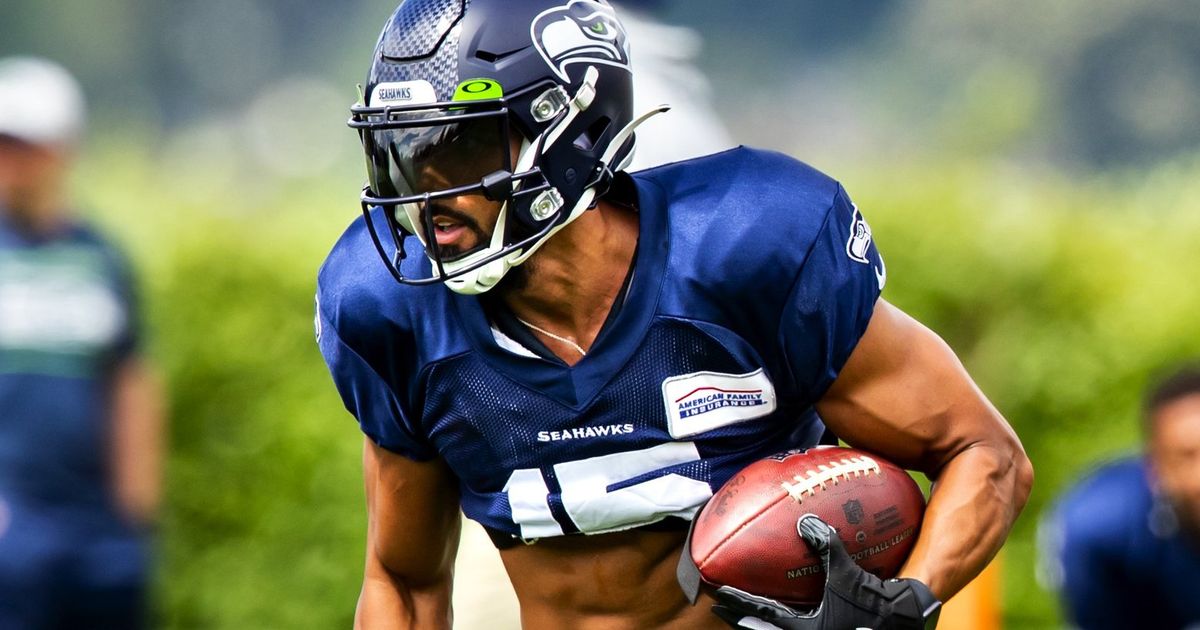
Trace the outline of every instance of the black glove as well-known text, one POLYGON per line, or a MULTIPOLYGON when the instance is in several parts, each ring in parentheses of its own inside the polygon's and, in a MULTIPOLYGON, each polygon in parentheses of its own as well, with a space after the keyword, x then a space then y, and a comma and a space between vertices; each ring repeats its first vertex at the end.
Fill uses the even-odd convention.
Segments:
POLYGON ((807 515, 800 518, 797 524, 799 534, 819 555, 826 574, 826 583, 822 603, 814 612, 802 613, 776 601, 750 594, 728 586, 718 588, 715 593, 718 604, 713 607, 713 612, 735 628, 798 630, 851 630, 861 628, 876 630, 928 630, 935 627, 941 604, 925 585, 918 580, 907 578, 884 581, 862 569, 850 558, 834 529, 815 516, 807 515))

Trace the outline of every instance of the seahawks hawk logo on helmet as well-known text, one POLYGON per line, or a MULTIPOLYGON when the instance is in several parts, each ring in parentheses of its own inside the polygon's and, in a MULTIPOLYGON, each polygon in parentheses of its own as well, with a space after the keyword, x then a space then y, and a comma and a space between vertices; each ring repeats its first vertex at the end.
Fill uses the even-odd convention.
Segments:
POLYGON ((626 33, 610 7, 590 0, 571 0, 567 5, 553 8, 540 13, 531 23, 531 35, 536 48, 547 63, 563 81, 570 82, 566 70, 568 65, 577 63, 604 64, 629 69, 629 54, 626 33))

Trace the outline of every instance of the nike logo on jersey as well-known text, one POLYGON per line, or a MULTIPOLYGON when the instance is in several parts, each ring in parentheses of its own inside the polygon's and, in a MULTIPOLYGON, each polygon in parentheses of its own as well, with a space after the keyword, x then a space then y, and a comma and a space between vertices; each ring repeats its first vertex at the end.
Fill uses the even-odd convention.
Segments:
POLYGON ((554 442, 558 441, 601 437, 615 435, 632 434, 635 427, 630 423, 620 424, 604 425, 592 427, 580 427, 562 431, 539 431, 536 438, 540 442, 554 442))
POLYGON ((887 277, 887 273, 885 264, 881 256, 879 258, 879 265, 877 268, 873 268, 876 276, 879 288, 882 291, 886 283, 887 277))

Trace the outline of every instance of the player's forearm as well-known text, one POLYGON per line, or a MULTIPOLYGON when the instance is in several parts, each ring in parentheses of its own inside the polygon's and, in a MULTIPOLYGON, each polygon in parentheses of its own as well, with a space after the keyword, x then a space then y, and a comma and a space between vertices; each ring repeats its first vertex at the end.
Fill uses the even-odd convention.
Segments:
POLYGON ((161 497, 161 486, 164 434, 163 404, 161 387, 156 377, 144 363, 137 359, 130 359, 117 370, 113 382, 110 442, 111 475, 113 490, 118 506, 129 520, 139 526, 149 525, 155 520, 161 497))
POLYGON ((433 583, 419 586, 411 586, 379 566, 369 567, 356 609, 355 630, 439 630, 451 628, 451 582, 449 576, 433 583))
POLYGON ((921 580, 943 601, 959 591, 984 568, 1000 548, 1029 495, 1033 478, 1032 467, 1021 446, 1014 440, 977 444, 960 452, 943 468, 935 485, 917 543, 900 575, 921 580))

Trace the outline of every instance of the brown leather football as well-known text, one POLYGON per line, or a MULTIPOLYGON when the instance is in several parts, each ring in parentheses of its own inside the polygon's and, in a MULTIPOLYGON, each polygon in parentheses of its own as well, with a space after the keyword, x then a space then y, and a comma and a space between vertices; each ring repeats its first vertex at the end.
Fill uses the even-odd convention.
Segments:
POLYGON ((802 515, 814 514, 836 529, 848 553, 861 567, 883 579, 895 577, 915 543, 926 503, 920 488, 904 470, 876 455, 852 448, 821 447, 792 451, 758 460, 734 476, 717 492, 698 515, 691 538, 691 556, 708 586, 728 586, 797 606, 812 607, 821 601, 825 576, 818 557, 799 536, 796 523, 802 515))

